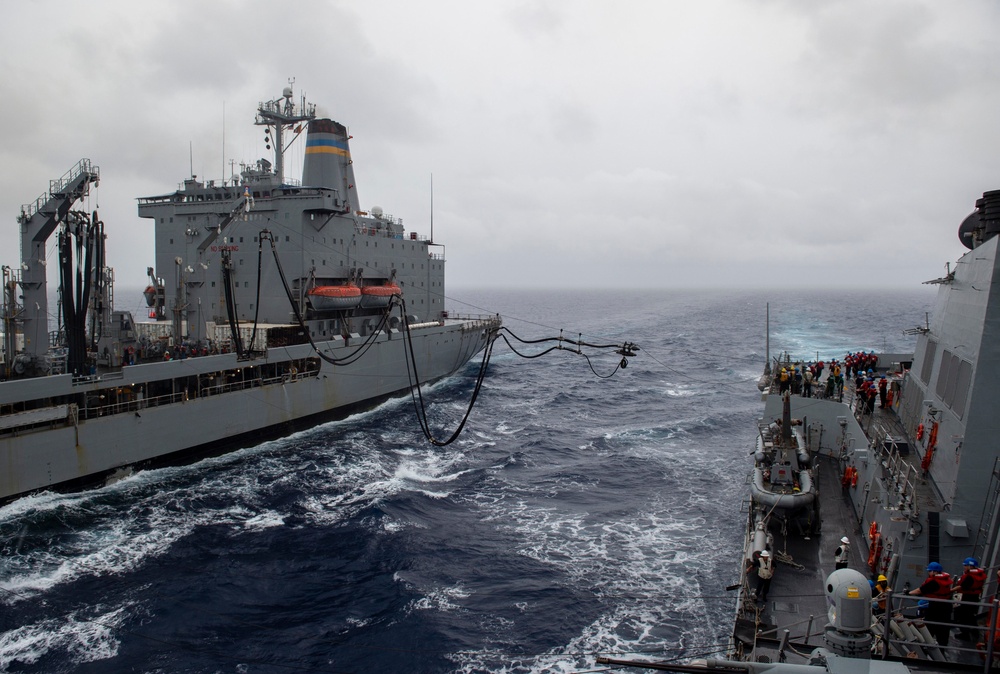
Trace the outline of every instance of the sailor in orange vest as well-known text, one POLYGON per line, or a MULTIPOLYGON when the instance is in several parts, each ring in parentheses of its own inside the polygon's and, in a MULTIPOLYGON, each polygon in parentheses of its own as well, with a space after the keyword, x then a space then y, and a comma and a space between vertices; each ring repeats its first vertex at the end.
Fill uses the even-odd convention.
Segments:
POLYGON ((950 601, 952 592, 952 580, 950 574, 943 571, 943 567, 937 562, 931 562, 927 567, 928 576, 920 587, 910 591, 908 595, 921 596, 934 600, 950 600, 948 601, 930 601, 924 616, 928 623, 936 623, 926 625, 941 647, 946 646, 950 637, 952 606, 950 601))
MULTIPOLYGON (((961 591, 961 602, 980 602, 983 588, 987 577, 986 571, 979 567, 978 562, 974 557, 964 559, 963 566, 964 572, 955 582, 953 591, 961 591)), ((980 635, 976 629, 977 623, 976 616, 979 608, 974 605, 960 604, 955 607, 954 618, 955 622, 962 626, 959 637, 963 639, 976 640, 980 635)))

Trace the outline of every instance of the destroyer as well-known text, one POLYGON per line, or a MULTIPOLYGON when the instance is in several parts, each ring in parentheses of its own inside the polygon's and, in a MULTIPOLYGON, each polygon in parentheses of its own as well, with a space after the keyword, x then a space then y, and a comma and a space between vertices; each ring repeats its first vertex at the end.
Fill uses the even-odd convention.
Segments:
MULTIPOLYGON (((849 380, 843 400, 766 393, 763 422, 790 417, 802 421, 814 485, 818 485, 820 522, 805 535, 755 502, 749 511, 732 655, 744 671, 763 671, 761 661, 810 664, 818 671, 862 671, 856 660, 881 659, 863 665, 864 671, 917 671, 989 670, 998 613, 992 603, 1000 558, 1000 477, 995 406, 1000 378, 1000 355, 993 346, 999 338, 1000 193, 986 192, 958 230, 960 239, 970 249, 945 276, 928 282, 939 286, 933 313, 923 325, 909 331, 917 337, 915 354, 879 354, 876 365, 853 380, 873 379, 869 394, 849 380), (757 601, 746 569, 764 548, 779 559, 767 602, 757 601), (988 582, 974 593, 953 600, 950 585, 971 568, 983 568, 988 582), (940 597, 910 594, 938 567, 952 572, 940 597), (834 549, 842 535, 850 542, 849 568, 835 572, 834 549), (808 643, 823 639, 826 651, 816 654, 808 643), (885 394, 876 407, 877 381, 885 381, 885 394), (964 614, 971 624, 957 625, 964 614), (826 626, 828 606, 833 622, 826 626)), ((794 368, 796 359, 787 357, 778 366, 794 368)))
MULTIPOLYGON (((787 355, 765 368, 763 417, 759 420, 745 535, 739 560, 740 581, 729 588, 739 593, 728 658, 682 664, 641 662, 599 658, 597 663, 648 667, 676 672, 861 672, 880 673, 985 671, 1000 664, 997 573, 1000 568, 1000 455, 996 403, 1000 394, 1000 214, 1000 191, 986 192, 959 228, 960 241, 970 249, 945 276, 928 282, 939 286, 933 313, 921 326, 908 330, 918 338, 914 354, 879 354, 874 367, 866 366, 863 377, 887 381, 883 408, 848 381, 842 397, 839 386, 819 387, 836 395, 815 397, 770 389, 771 373, 810 363, 787 355), (774 570, 764 599, 756 594, 759 558, 766 549, 774 570), (846 568, 837 569, 836 548, 850 548, 846 568), (775 480, 775 466, 784 468, 786 476, 775 480), (952 585, 964 588, 952 596, 952 585)), ((844 354, 823 354, 825 363, 844 354)))
POLYGON ((202 182, 192 175, 174 192, 139 199, 139 216, 154 221, 155 257, 145 294, 152 321, 113 308, 113 273, 104 260, 104 227, 97 214, 74 210, 99 179, 99 169, 85 158, 20 212, 21 265, 3 268, 4 355, 0 399, 0 503, 39 489, 85 487, 143 466, 211 451, 220 451, 313 425, 458 371, 496 336, 498 317, 449 318, 444 306, 445 259, 435 244, 376 207, 365 213, 360 208, 346 127, 337 122, 316 117, 315 107, 286 88, 281 98, 259 103, 255 123, 263 128, 273 160, 261 159, 228 180, 202 182), (59 327, 50 334, 46 247, 53 234, 58 238, 59 327), (284 151, 304 134, 304 159, 301 182, 284 176, 284 151))

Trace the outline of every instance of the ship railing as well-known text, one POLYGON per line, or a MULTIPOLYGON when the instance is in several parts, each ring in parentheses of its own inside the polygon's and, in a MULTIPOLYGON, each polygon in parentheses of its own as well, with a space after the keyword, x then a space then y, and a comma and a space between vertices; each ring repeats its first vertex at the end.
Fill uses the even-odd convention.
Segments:
POLYGON ((448 313, 445 317, 449 320, 464 322, 463 330, 469 331, 473 331, 485 329, 494 329, 500 326, 501 322, 499 316, 491 315, 465 315, 448 313))
MULTIPOLYGON (((873 612, 874 629, 880 640, 883 657, 892 656, 982 666, 982 672, 990 672, 992 661, 1000 656, 994 649, 995 640, 988 637, 997 632, 998 600, 970 602, 895 594, 889 589, 884 598, 884 608, 876 608, 873 612), (948 604, 943 609, 950 618, 945 621, 931 621, 926 615, 931 604, 948 604), (955 645, 955 640, 950 634, 956 627, 972 637, 962 645, 955 645), (934 636, 934 632, 947 632, 949 636, 946 646, 941 646, 934 636)), ((880 598, 874 598, 873 603, 878 603, 880 598)))
POLYGON ((140 413, 143 409, 188 402, 196 399, 261 387, 266 385, 287 383, 317 376, 318 370, 297 371, 294 375, 287 374, 271 377, 255 377, 224 382, 219 384, 201 385, 194 390, 186 389, 168 394, 148 397, 140 396, 137 390, 131 390, 123 395, 127 396, 127 400, 115 400, 79 409, 79 419, 89 419, 125 413, 140 413))
POLYGON ((120 371, 111 371, 107 372, 81 375, 73 375, 72 380, 72 385, 77 385, 93 383, 105 381, 114 381, 124 379, 124 373, 120 371))
POLYGON ((896 505, 900 507, 907 507, 912 504, 913 496, 916 492, 918 472, 911 462, 901 454, 897 445, 892 441, 876 437, 875 447, 881 450, 883 471, 884 478, 887 482, 887 492, 894 497, 898 497, 899 501, 896 505))
POLYGON ((84 173, 95 173, 99 178, 99 168, 92 167, 90 159, 81 159, 75 166, 70 169, 60 178, 50 181, 49 191, 41 195, 33 202, 22 206, 21 212, 24 219, 29 219, 42 208, 45 204, 52 196, 61 192, 71 183, 84 173))
POLYGON ((496 321, 497 316, 490 314, 466 314, 447 312, 446 318, 463 321, 496 321))
MULTIPOLYGON (((402 231, 394 231, 391 226, 380 221, 381 226, 376 225, 374 226, 367 224, 367 222, 355 223, 354 229, 356 234, 362 236, 378 237, 396 240, 423 241, 428 241, 427 237, 419 236, 417 232, 411 232, 408 234, 402 231)), ((394 224, 401 224, 401 220, 394 224)))

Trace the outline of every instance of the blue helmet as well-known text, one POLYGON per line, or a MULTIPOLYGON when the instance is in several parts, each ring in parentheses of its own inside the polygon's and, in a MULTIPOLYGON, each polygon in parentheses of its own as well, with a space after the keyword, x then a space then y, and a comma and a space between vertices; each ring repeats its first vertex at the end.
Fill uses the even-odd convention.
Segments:
POLYGON ((943 567, 937 562, 932 562, 928 564, 927 569, 928 572, 943 572, 943 567))
POLYGON ((974 567, 978 567, 978 563, 976 559, 972 557, 968 557, 963 561, 963 565, 974 567))

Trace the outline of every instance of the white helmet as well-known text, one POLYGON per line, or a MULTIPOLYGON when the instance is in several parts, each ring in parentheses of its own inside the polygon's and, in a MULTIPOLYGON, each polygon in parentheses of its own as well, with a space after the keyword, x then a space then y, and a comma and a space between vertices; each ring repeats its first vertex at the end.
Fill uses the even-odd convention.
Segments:
POLYGON ((841 542, 847 544, 850 542, 848 538, 848 537, 845 536, 841 538, 841 542))
POLYGON ((770 555, 768 551, 767 550, 763 550, 760 554, 761 557, 769 557, 770 555))

